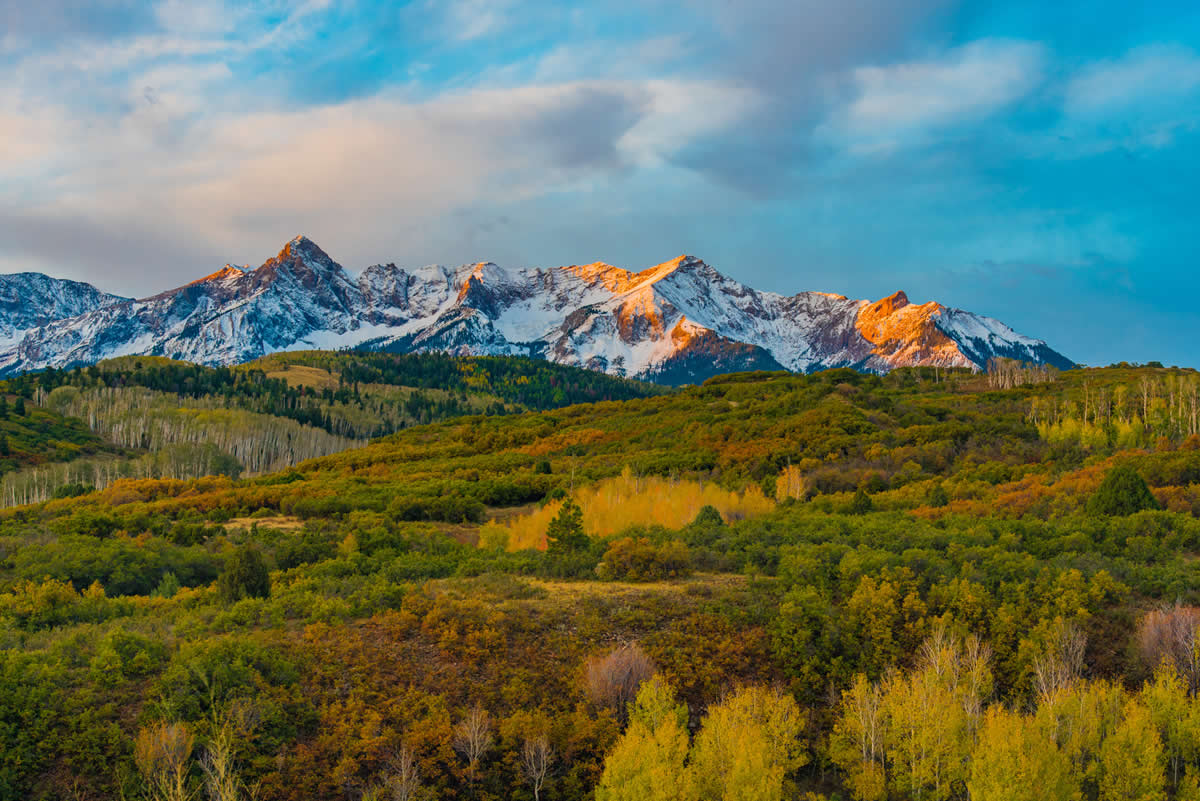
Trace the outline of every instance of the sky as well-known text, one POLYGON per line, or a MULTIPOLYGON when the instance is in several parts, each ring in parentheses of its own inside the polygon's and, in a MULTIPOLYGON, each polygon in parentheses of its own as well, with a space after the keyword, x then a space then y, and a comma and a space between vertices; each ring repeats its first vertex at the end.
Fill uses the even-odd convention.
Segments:
POLYGON ((1200 3, 1188 2, 876 0, 453 0, 404 3, 376 1, 0 0, 0 272, 38 271, 141 297, 196 279, 227 263, 258 265, 303 232, 352 272, 377 262, 411 266, 492 261, 512 267, 604 262, 639 270, 686 253, 755 288, 787 294, 814 289, 876 300, 903 288, 915 303, 930 300, 992 316, 1086 364, 1151 361, 1200 366, 1200 3))

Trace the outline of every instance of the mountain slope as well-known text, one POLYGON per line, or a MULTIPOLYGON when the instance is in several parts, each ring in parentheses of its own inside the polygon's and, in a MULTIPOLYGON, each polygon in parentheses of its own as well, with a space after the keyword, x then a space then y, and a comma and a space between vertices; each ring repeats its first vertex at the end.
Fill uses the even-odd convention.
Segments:
POLYGON ((0 275, 0 347, 8 347, 16 344, 28 331, 56 320, 78 316, 126 299, 106 293, 87 283, 53 278, 37 273, 24 273, 0 275))
POLYGON ((118 302, 29 331, 18 342, 0 352, 0 373, 83 364, 126 354, 158 355, 213 365, 236 364, 283 350, 350 347, 398 353, 443 351, 458 355, 525 355, 614 374, 681 383, 735 370, 783 368, 799 372, 846 366, 875 373, 912 365, 981 368, 997 356, 1067 368, 1073 363, 1041 341, 1023 336, 996 320, 933 303, 913 305, 902 291, 875 303, 819 292, 803 292, 789 297, 755 290, 724 276, 701 260, 686 255, 637 273, 601 263, 554 268, 509 270, 491 263, 406 270, 392 264, 371 266, 356 280, 311 241, 302 236, 290 241, 277 256, 252 271, 230 266, 191 284, 143 300, 118 302))

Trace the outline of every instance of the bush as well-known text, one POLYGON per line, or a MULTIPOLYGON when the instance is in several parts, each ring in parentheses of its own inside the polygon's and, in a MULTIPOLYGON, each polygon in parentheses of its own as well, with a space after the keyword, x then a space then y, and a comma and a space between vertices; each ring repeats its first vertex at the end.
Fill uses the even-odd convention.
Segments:
POLYGON ((646 538, 624 537, 611 543, 596 570, 597 575, 604 580, 651 581, 690 575, 691 569, 690 551, 683 542, 676 540, 657 545, 646 538))

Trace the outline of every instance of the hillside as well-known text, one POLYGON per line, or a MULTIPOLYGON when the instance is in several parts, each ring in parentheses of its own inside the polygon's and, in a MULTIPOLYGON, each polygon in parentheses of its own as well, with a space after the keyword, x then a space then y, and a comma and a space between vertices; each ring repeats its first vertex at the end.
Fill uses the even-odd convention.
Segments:
MULTIPOLYGON (((111 298, 96 305, 93 287, 78 287, 79 303, 48 305, 41 324, 0 345, 0 376, 45 368, 68 368, 126 355, 155 355, 215 366, 242 364, 275 352, 315 348, 349 348, 397 353, 447 352, 459 355, 522 356, 659 382, 692 384, 723 372, 784 368, 801 373, 843 366, 880 373, 907 366, 986 368, 993 359, 1006 358, 1069 369, 1074 363, 1043 341, 1019 334, 998 320, 933 302, 914 305, 902 291, 875 302, 812 290, 788 296, 757 290, 729 278, 700 259, 687 255, 635 272, 600 262, 551 268, 506 269, 490 262, 405 269, 392 264, 371 266, 355 277, 307 237, 297 236, 258 268, 228 266, 186 285, 137 300, 111 298)), ((0 332, 27 324, 12 311, 0 306, 0 332)))
MULTIPOLYGON (((770 371, 724 377, 676 393, 518 414, 459 418, 398 431, 365 447, 307 461, 280 473, 248 479, 127 480, 98 493, 0 512, 0 722, 0 771, 0 798, 110 797, 139 792, 153 767, 133 757, 161 737, 234 738, 238 772, 266 799, 353 798, 418 785, 433 798, 533 798, 527 754, 550 756, 539 790, 546 798, 592 799, 651 770, 676 776, 700 798, 747 798, 745 787, 718 788, 720 775, 770 778, 768 797, 953 798, 952 785, 981 789, 992 774, 1023 782, 1006 747, 1046 760, 1059 779, 1022 797, 1098 799, 1131 758, 1143 761, 1153 797, 1185 798, 1198 736, 1174 723, 1200 713, 1192 692, 1200 678, 1162 632, 1200 616, 1200 434, 1193 409, 1200 378, 1190 371, 1127 367, 1062 373, 1004 365, 986 377, 963 370, 899 370, 881 377, 840 370, 805 376, 770 371), (627 718, 630 690, 611 683, 625 663, 659 675, 627 718), (464 758, 463 723, 490 734, 478 760, 464 758), (707 749, 719 730, 742 739, 728 763, 707 749), (759 717, 762 696, 784 717, 759 717), (936 751, 905 750, 916 741, 941 743, 936 751), (1083 746, 1060 734, 1095 732, 1083 746)), ((201 770, 185 763, 185 778, 199 788, 201 770)))
MULTIPOLYGON (((301 352, 276 355, 236 368, 211 368, 155 357, 122 357, 84 369, 22 374, 4 384, 47 416, 75 418, 75 428, 94 431, 92 450, 63 452, 51 443, 37 452, 40 469, 10 472, 23 462, 18 459, 3 480, 0 497, 28 502, 49 498, 59 487, 83 485, 101 489, 120 478, 194 478, 207 475, 253 475, 283 469, 301 461, 363 445, 369 440, 411 426, 468 414, 492 415, 553 408, 586 401, 627 399, 666 392, 663 388, 536 360, 508 358, 455 358, 439 354, 400 356, 367 353, 301 352)), ((24 439, 13 440, 19 451, 24 439)))

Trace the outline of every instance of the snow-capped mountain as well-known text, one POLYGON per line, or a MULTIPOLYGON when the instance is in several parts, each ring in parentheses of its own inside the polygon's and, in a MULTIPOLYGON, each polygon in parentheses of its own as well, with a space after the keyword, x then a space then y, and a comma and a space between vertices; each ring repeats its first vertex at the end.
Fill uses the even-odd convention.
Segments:
POLYGON ((0 373, 92 363, 118 355, 153 354, 214 365, 239 363, 281 350, 354 347, 395 352, 442 350, 462 355, 527 355, 612 373, 673 383, 695 382, 717 373, 748 369, 786 369, 806 372, 840 365, 879 372, 910 365, 981 367, 997 356, 1070 368, 1072 362, 1039 340, 1024 337, 996 320, 933 303, 912 305, 902 291, 875 303, 819 292, 803 292, 789 297, 755 290, 724 276, 699 259, 685 256, 636 273, 606 264, 510 270, 491 263, 404 270, 391 264, 368 267, 356 280, 311 241, 301 235, 256 270, 231 266, 183 287, 137 301, 105 296, 81 311, 64 303, 26 312, 29 330, 0 348, 0 373))
POLYGON ((87 283, 53 278, 37 273, 25 272, 0 276, 0 349, 6 349, 14 345, 31 330, 57 320, 81 315, 126 299, 102 291, 87 283))

